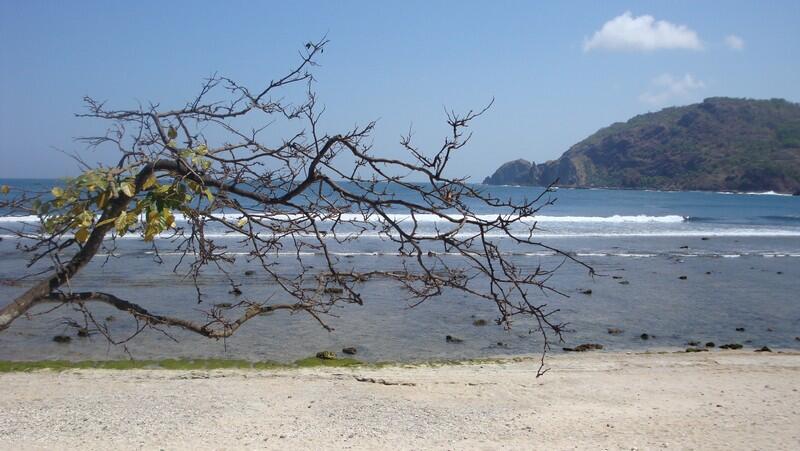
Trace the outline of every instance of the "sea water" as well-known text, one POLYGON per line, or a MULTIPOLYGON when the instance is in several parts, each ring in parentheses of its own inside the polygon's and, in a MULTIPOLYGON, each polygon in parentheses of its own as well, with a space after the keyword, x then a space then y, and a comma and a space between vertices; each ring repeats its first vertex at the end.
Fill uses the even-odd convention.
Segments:
MULTIPOLYGON (((800 261, 800 198, 793 196, 696 192, 561 189, 546 196, 555 202, 524 222, 538 224, 537 239, 548 247, 554 247, 595 268, 595 275, 567 259, 548 283, 566 296, 546 291, 531 293, 534 300, 554 312, 553 320, 567 324, 563 343, 553 337, 552 351, 588 342, 603 344, 606 350, 635 350, 686 347, 688 342, 741 343, 748 347, 800 348, 800 261), (622 329, 622 334, 609 335, 608 328, 622 329)), ((99 334, 79 339, 68 323, 82 320, 82 315, 67 308, 18 320, 0 335, 0 360, 69 359, 212 357, 290 361, 327 350, 356 346, 359 359, 408 361, 436 358, 463 358, 540 353, 543 343, 533 321, 518 317, 509 331, 493 323, 498 314, 494 304, 457 292, 446 292, 411 309, 411 298, 394 283, 376 278, 360 286, 366 304, 341 306, 322 319, 335 330, 328 332, 307 314, 278 312, 252 320, 227 340, 210 340, 176 329, 146 330, 124 345, 111 345, 99 334), (74 336, 69 344, 53 343, 52 337, 61 333, 74 336), (447 334, 464 340, 458 344, 445 341, 447 334), (485 327, 472 325, 478 318, 489 322, 485 327)), ((241 284, 242 296, 233 296, 228 280, 220 271, 208 271, 197 281, 205 302, 198 304, 194 283, 183 268, 173 271, 181 255, 170 251, 168 238, 157 239, 158 257, 150 244, 134 238, 117 239, 114 251, 105 250, 71 282, 74 289, 106 291, 138 303, 153 312, 202 320, 210 304, 245 300, 283 302, 281 292, 249 257, 238 236, 210 226, 207 236, 228 247, 237 261, 225 269, 241 284)), ((337 240, 353 232, 344 225, 325 238, 333 256, 343 268, 388 271, 402 269, 404 258, 397 254, 397 245, 373 232, 340 244, 337 240)), ((10 233, 36 221, 34 217, 0 216, 0 288, 0 306, 32 285, 36 278, 18 279, 31 271, 25 267, 29 257, 19 247, 25 243, 10 233)), ((566 260, 545 247, 519 248, 496 232, 490 236, 520 268, 556 267, 566 260)), ((323 257, 309 248, 300 254, 290 249, 269 255, 279 273, 289 276, 300 272, 299 259, 313 271, 322 267, 323 257)), ((113 316, 109 329, 120 339, 135 328, 135 323, 122 312, 100 306, 92 307, 97 319, 113 316)), ((495 196, 519 202, 539 195, 543 188, 475 186, 495 196)), ((434 233, 449 224, 432 215, 416 215, 419 233, 434 233)), ((7 180, 0 183, 46 191, 56 180, 7 180)), ((458 267, 460 257, 431 247, 436 257, 458 267)), ((392 219, 408 226, 411 220, 403 210, 391 211, 392 219)), ((473 203, 475 214, 494 216, 501 213, 473 203)), ((413 199, 413 193, 394 190, 395 197, 413 199)), ((351 212, 353 221, 364 217, 351 212)))

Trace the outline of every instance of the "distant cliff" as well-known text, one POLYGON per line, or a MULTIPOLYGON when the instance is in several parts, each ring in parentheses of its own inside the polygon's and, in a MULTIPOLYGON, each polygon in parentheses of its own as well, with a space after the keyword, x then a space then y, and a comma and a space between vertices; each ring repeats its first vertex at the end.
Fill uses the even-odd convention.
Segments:
POLYGON ((485 184, 546 185, 557 179, 560 186, 589 187, 638 188, 677 190, 752 191, 800 192, 800 105, 779 99, 759 100, 724 98, 709 98, 700 103, 682 107, 675 107, 637 116, 624 123, 616 123, 599 131, 573 146, 558 159, 537 165, 522 159, 505 163, 491 176, 484 180, 485 184))

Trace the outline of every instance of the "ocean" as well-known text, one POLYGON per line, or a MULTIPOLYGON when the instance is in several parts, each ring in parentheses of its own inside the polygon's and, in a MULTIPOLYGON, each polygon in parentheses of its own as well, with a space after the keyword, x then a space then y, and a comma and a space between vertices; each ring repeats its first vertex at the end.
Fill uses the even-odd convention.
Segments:
MULTIPOLYGON (((568 296, 542 292, 535 296, 536 301, 558 311, 553 316, 568 325, 564 343, 553 343, 552 352, 584 343, 599 343, 611 351, 685 348, 689 342, 740 343, 747 347, 800 348, 800 197, 765 193, 749 194, 588 189, 560 189, 550 195, 556 202, 528 220, 538 222, 540 242, 567 252, 597 269, 593 278, 584 267, 566 262, 549 282, 568 296), (624 331, 614 335, 608 333, 609 327, 624 331)), ((531 322, 519 318, 508 331, 492 322, 497 316, 495 305, 457 293, 446 293, 411 309, 407 295, 390 281, 374 280, 363 284, 364 306, 345 305, 324 320, 335 329, 328 333, 309 315, 279 312, 252 320, 228 340, 210 340, 177 330, 147 330, 123 346, 110 345, 100 334, 80 339, 66 323, 81 320, 81 315, 66 308, 18 320, 0 335, 0 360, 140 358, 144 359, 214 357, 288 362, 326 350, 340 351, 342 347, 356 346, 359 359, 367 361, 407 361, 533 354, 541 351, 542 341, 531 322), (51 337, 64 333, 74 335, 69 344, 55 343, 51 337), (458 344, 444 340, 447 334, 464 340, 458 344), (488 326, 472 325, 478 319, 487 320, 488 326)), ((205 232, 236 255, 236 262, 227 268, 241 283, 242 297, 235 298, 222 272, 209 271, 198 281, 207 303, 197 305, 193 281, 185 277, 185 270, 172 271, 180 256, 169 252, 166 237, 156 241, 163 264, 155 263, 153 246, 131 237, 117 240, 114 256, 104 251, 70 283, 77 289, 107 291, 139 303, 154 312, 201 319, 208 304, 275 298, 280 292, 263 273, 245 277, 245 271, 257 269, 235 235, 211 228, 205 232)), ((19 247, 25 244, 10 233, 36 218, 0 214, 0 298, 1 306, 32 284, 36 278, 18 279, 28 273, 26 254, 19 247)), ((369 232, 355 240, 338 243, 333 235, 326 238, 340 264, 357 269, 401 269, 403 261, 393 243, 369 232)), ((564 259, 545 249, 519 249, 497 234, 491 238, 522 268, 557 266, 564 259)), ((543 188, 531 187, 480 186, 497 197, 520 200, 537 196, 543 188)), ((135 325, 124 313, 98 306, 96 317, 114 316, 110 329, 122 336, 135 325)), ((297 252, 271 254, 283 274, 298 273, 297 252)), ((59 182, 52 180, 0 180, 0 184, 45 190, 59 182)), ((431 216, 417 216, 422 232, 433 233, 444 225, 431 216)), ((299 255, 307 265, 319 267, 323 259, 312 250, 299 255)), ((472 205, 476 214, 498 215, 477 205, 472 205)), ((395 220, 409 222, 401 210, 392 212, 395 220)), ((411 194, 396 189, 393 196, 410 199, 411 194)), ((459 256, 441 254, 443 258, 457 265, 459 256)), ((348 234, 343 226, 336 234, 348 234)))

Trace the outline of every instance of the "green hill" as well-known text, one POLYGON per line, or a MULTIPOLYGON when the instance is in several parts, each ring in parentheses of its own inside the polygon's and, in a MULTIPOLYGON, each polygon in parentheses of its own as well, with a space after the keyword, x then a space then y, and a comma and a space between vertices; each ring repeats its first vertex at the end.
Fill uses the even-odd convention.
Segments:
POLYGON ((639 115, 624 123, 616 123, 599 131, 573 146, 558 159, 537 165, 521 160, 506 163, 483 182, 489 184, 547 185, 557 179, 560 186, 589 187, 638 188, 677 190, 752 191, 800 192, 800 105, 779 99, 763 100, 724 98, 709 98, 700 103, 687 106, 667 108, 658 112, 639 115))

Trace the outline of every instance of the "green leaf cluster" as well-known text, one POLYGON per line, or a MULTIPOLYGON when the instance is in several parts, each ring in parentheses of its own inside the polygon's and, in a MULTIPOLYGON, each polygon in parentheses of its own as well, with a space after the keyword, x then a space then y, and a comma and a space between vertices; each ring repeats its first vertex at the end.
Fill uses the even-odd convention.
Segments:
MULTIPOLYGON (((95 228, 111 224, 118 235, 122 236, 138 228, 145 241, 150 241, 163 232, 176 227, 175 212, 190 214, 193 209, 190 204, 195 198, 202 197, 213 203, 216 197, 210 188, 192 180, 164 176, 160 179, 153 173, 137 185, 136 176, 143 168, 139 165, 122 171, 115 168, 101 168, 89 170, 77 177, 66 179, 63 185, 53 187, 48 199, 33 201, 34 212, 43 218, 45 233, 58 235, 72 232, 79 243, 85 243, 95 228), (112 203, 119 201, 125 202, 125 208, 118 214, 110 215, 112 203)), ((187 156, 195 163, 208 161, 202 157, 208 152, 204 145, 191 150, 187 156)))
POLYGON ((183 159, 188 162, 194 167, 204 170, 208 170, 211 165, 211 161, 206 157, 208 154, 208 148, 204 143, 193 148, 184 149, 179 152, 179 156, 183 159))

